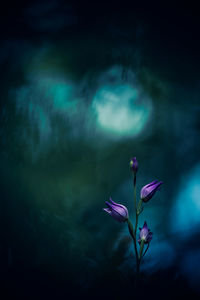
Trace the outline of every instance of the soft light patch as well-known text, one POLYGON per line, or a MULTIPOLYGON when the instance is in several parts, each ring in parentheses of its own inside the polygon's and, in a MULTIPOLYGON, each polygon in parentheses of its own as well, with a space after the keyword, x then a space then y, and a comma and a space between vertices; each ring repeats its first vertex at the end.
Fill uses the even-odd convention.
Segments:
POLYGON ((181 184, 179 193, 178 193, 176 202, 172 210, 171 215, 171 230, 176 233, 179 232, 181 233, 179 237, 187 235, 191 235, 191 229, 193 233, 199 229, 200 221, 200 197, 199 199, 200 191, 200 163, 191 173, 190 175, 183 179, 181 184))
POLYGON ((118 136, 135 136, 139 134, 145 126, 150 117, 151 111, 151 104, 150 100, 141 93, 140 89, 126 84, 119 85, 106 85, 100 88, 96 93, 93 100, 93 108, 96 114, 97 120, 97 125, 103 130, 111 134, 118 136))
MULTIPOLYGON (((28 117, 29 125, 32 131, 27 133, 29 139, 33 139, 35 137, 35 133, 38 133, 40 143, 43 144, 52 137, 52 121, 55 116, 59 118, 64 118, 68 123, 72 119, 77 112, 77 106, 78 100, 75 96, 74 84, 61 76, 56 75, 50 76, 40 74, 42 75, 30 76, 28 84, 17 89, 12 91, 12 95, 16 100, 16 104, 17 110, 23 113, 28 117)), ((26 128, 23 129, 26 131, 26 128)))

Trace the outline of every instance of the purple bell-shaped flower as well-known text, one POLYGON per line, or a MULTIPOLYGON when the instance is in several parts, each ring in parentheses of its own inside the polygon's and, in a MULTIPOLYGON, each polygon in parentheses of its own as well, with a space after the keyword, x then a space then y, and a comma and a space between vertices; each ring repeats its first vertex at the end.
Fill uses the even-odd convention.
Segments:
POLYGON ((120 222, 124 222, 128 220, 129 217, 128 210, 124 205, 119 204, 115 203, 110 197, 110 203, 107 201, 105 202, 108 207, 103 209, 105 211, 110 215, 116 220, 120 222))
POLYGON ((159 182, 156 180, 146 185, 141 189, 140 196, 143 202, 148 202, 153 196, 156 192, 156 191, 160 189, 160 187, 163 183, 164 182, 159 182))
POLYGON ((153 234, 148 227, 146 222, 145 220, 143 227, 138 229, 140 230, 140 231, 138 243, 140 244, 143 240, 145 244, 147 244, 152 240, 152 236, 153 234))

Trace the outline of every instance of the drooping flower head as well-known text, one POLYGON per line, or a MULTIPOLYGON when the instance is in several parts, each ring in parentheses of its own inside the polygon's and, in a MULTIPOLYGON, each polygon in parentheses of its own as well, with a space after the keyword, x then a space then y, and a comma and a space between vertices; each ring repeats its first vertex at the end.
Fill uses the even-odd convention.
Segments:
POLYGON ((138 170, 138 162, 136 158, 137 157, 133 157, 130 161, 130 167, 132 171, 136 174, 138 170))
POLYGON ((145 220, 143 227, 138 229, 140 230, 140 232, 138 242, 140 245, 141 241, 144 241, 145 244, 151 243, 149 242, 152 240, 152 236, 153 234, 148 227, 146 222, 145 220))
POLYGON ((141 189, 140 196, 143 202, 148 202, 153 196, 163 183, 164 182, 159 182, 156 180, 146 185, 141 189))
POLYGON ((110 197, 110 203, 107 201, 105 202, 108 207, 103 209, 105 211, 115 219, 120 222, 124 222, 128 220, 129 215, 128 213, 128 209, 123 205, 115 203, 110 197))

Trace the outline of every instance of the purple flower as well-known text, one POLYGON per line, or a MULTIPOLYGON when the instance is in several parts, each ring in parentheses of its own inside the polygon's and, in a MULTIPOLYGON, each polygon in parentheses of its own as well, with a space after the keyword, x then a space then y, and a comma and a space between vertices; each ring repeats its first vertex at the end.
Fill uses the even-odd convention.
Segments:
POLYGON ((139 228, 140 232, 139 238, 138 241, 140 245, 141 241, 144 241, 145 244, 147 244, 152 240, 152 236, 153 234, 148 227, 146 222, 145 220, 143 227, 144 228, 139 228))
POLYGON ((103 209, 105 211, 115 219, 120 222, 124 222, 128 220, 129 215, 128 213, 128 209, 124 206, 120 204, 115 203, 110 197, 110 203, 107 201, 105 202, 108 207, 103 209))
POLYGON ((156 180, 146 185, 141 189, 140 196, 143 202, 148 202, 153 196, 163 183, 164 182, 159 182, 156 180))
POLYGON ((136 158, 137 157, 133 157, 130 162, 130 167, 135 174, 137 173, 138 169, 138 162, 136 158))

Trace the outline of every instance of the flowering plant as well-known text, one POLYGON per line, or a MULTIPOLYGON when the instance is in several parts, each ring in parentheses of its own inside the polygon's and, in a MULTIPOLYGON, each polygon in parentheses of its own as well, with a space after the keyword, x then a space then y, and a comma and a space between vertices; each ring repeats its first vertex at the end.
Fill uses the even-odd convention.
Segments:
POLYGON ((153 234, 148 227, 145 220, 143 227, 138 229, 140 230, 139 235, 139 239, 137 239, 137 231, 139 215, 143 212, 143 204, 149 201, 160 188, 163 183, 156 180, 146 185, 141 189, 140 194, 140 198, 137 202, 136 195, 136 176, 138 169, 138 162, 135 156, 130 162, 130 168, 133 174, 134 199, 135 215, 135 227, 131 222, 129 216, 128 209, 124 205, 116 203, 110 197, 110 202, 106 201, 107 208, 102 209, 106 212, 119 222, 127 222, 129 232, 133 240, 135 252, 136 264, 136 283, 139 278, 140 267, 141 261, 144 256, 149 248, 149 245, 152 239, 153 234), (139 249, 137 248, 139 244, 139 249))

